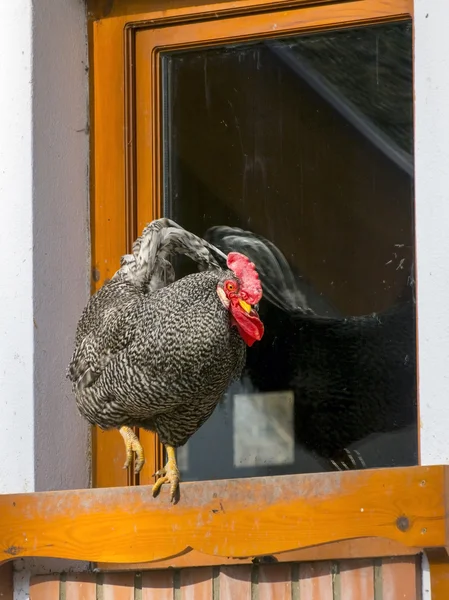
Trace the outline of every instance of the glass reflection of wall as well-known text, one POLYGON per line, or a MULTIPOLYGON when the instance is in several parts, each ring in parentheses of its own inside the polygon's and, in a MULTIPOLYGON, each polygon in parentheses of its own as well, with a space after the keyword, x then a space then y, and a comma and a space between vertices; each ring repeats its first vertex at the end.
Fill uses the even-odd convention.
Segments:
MULTIPOLYGON (((165 212, 183 226, 203 236, 210 227, 221 225, 243 228, 270 240, 287 259, 299 289, 316 315, 297 317, 298 337, 288 340, 293 328, 281 311, 267 324, 272 332, 279 329, 278 344, 291 343, 293 351, 285 354, 284 364, 303 345, 297 376, 282 380, 273 370, 278 353, 264 354, 260 363, 265 386, 261 394, 260 377, 248 377, 233 389, 209 421, 180 453, 185 459, 184 478, 210 478, 312 471, 335 467, 388 466, 416 463, 415 321, 413 295, 413 131, 411 23, 401 22, 228 47, 212 48, 166 55, 163 61, 166 82, 165 147, 165 212), (326 395, 313 377, 326 378, 331 372, 334 393, 326 395), (344 318, 373 314, 381 315, 347 323, 344 318), (266 448, 258 448, 251 437, 266 439, 266 448), (356 453, 347 458, 344 449, 347 442, 356 453), (392 358, 387 367, 381 361, 386 354, 392 358), (294 394, 293 405, 284 399, 294 394), (216 454, 216 461, 205 459, 216 454)), ((182 263, 181 272, 193 266, 182 263)))

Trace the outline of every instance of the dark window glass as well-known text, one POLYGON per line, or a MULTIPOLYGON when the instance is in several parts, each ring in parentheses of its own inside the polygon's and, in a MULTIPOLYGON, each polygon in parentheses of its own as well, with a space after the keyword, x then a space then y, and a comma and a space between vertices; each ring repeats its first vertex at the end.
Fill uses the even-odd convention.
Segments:
MULTIPOLYGON (((233 385, 211 418, 178 453, 183 480, 225 478, 320 471, 330 469, 413 465, 417 462, 414 270, 412 46, 411 23, 404 21, 251 43, 166 53, 162 57, 164 84, 164 212, 185 227, 217 244, 225 251, 240 250, 251 256, 260 272, 265 294, 259 309, 266 331, 263 341, 248 351, 247 368, 241 381, 233 385)), ((179 266, 180 276, 196 268, 184 261, 179 266)))

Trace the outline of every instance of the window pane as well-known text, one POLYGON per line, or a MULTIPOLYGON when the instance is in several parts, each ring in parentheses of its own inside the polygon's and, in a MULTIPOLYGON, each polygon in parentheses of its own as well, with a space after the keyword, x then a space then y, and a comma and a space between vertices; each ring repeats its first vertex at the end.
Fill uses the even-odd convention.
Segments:
MULTIPOLYGON (((249 254, 259 268, 265 294, 259 309, 265 325, 265 338, 248 350, 247 367, 241 381, 233 385, 211 418, 178 454, 184 480, 237 477, 321 471, 326 469, 413 465, 417 460, 414 276, 412 46, 411 23, 402 22, 323 32, 239 45, 206 48, 162 54, 164 82, 164 214, 228 251, 235 249, 249 254)), ((178 276, 195 269, 194 264, 179 263, 178 276)))

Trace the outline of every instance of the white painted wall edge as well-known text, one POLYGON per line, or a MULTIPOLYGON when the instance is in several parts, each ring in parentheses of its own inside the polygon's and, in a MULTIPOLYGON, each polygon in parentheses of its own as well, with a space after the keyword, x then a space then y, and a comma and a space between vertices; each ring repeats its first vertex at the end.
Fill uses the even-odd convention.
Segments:
MULTIPOLYGON (((65 373, 71 354, 76 323, 89 295, 90 254, 88 188, 89 146, 86 11, 84 0, 16 0, 0 3, 0 21, 2 25, 0 40, 0 123, 0 199, 2 210, 2 232, 0 236, 0 255, 2 259, 2 276, 0 286, 0 406, 3 427, 0 439, 0 493, 26 492, 54 489, 70 489, 88 487, 90 482, 89 427, 78 414, 65 373)), ((25 563, 16 575, 15 600, 28 598, 27 583, 30 572, 45 572, 49 566, 44 562, 25 563)))
MULTIPOLYGON (((449 387, 449 312, 448 308, 449 290, 449 55, 449 37, 446 29, 449 18, 449 2, 445 0, 415 0, 414 28, 415 36, 415 166, 417 286, 419 379, 421 464, 426 465, 449 462, 449 414, 447 398, 449 387)), ((423 599, 427 600, 431 598, 428 564, 424 559, 423 572, 423 599)))
POLYGON ((2 277, 0 285, 0 407, 6 431, 0 437, 0 493, 79 488, 89 486, 89 428, 79 415, 65 373, 72 351, 76 324, 89 295, 90 254, 88 180, 89 156, 89 131, 86 14, 82 0, 17 0, 0 5, 0 20, 4 32, 0 39, 0 81, 7 82, 0 90, 0 198, 2 209, 2 232, 0 238, 0 255, 2 259, 2 277))
POLYGON ((33 273, 32 202, 32 110, 31 3, 27 0, 18 0, 14 2, 3 2, 0 7, 0 21, 2 25, 2 34, 0 38, 0 124, 0 202, 2 218, 2 230, 0 236, 0 255, 2 259, 2 272, 0 288, 0 405, 2 417, 2 434, 0 438, 0 494, 12 491, 32 491, 34 487, 34 424, 33 361, 34 353, 32 277, 33 273))

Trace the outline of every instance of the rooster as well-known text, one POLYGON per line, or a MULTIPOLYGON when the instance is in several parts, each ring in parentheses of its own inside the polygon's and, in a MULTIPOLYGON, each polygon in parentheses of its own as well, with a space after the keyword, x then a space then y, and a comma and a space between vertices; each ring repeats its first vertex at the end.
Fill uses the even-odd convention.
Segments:
POLYGON ((118 428, 124 440, 126 451, 125 469, 129 466, 135 452, 135 472, 139 473, 144 463, 144 451, 137 437, 131 428, 135 426, 156 432, 166 449, 168 459, 165 467, 156 473, 153 495, 157 495, 163 483, 170 484, 170 498, 173 503, 177 498, 179 478, 175 449, 185 444, 191 436, 209 417, 232 381, 239 378, 245 364, 246 348, 263 337, 264 328, 256 309, 262 295, 262 288, 253 263, 241 253, 232 252, 227 257, 208 243, 183 229, 169 219, 160 219, 149 224, 134 244, 132 254, 123 256, 120 269, 89 301, 78 323, 73 354, 68 370, 79 411, 92 424, 105 429, 118 428), (205 269, 177 280, 170 259, 173 254, 185 254, 205 269), (226 268, 220 268, 214 255, 219 256, 226 264, 226 268))

